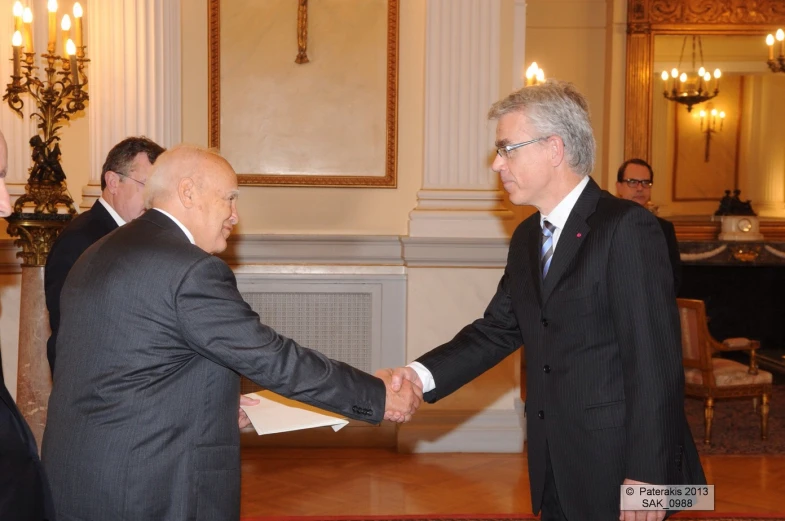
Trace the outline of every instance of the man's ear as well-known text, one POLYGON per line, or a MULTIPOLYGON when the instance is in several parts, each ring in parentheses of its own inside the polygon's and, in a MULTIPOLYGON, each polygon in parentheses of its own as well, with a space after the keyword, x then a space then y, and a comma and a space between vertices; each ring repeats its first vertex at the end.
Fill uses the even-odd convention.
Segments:
POLYGON ((564 144, 562 138, 555 135, 548 138, 548 147, 549 157, 553 166, 555 167, 560 165, 564 161, 565 157, 564 151, 564 144))
POLYGON ((108 170, 105 175, 106 186, 108 187, 111 194, 117 194, 118 186, 120 182, 120 175, 113 171, 108 170))
POLYGON ((192 178, 182 178, 178 184, 178 196, 183 206, 188 209, 192 208, 195 204, 195 185, 192 178))

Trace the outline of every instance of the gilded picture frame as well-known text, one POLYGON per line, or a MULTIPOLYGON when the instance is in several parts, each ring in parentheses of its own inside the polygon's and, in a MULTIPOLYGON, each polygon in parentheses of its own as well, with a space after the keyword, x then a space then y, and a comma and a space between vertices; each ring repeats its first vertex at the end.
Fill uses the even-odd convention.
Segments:
MULTIPOLYGON (((383 0, 385 20, 372 20, 372 26, 386 33, 373 36, 373 41, 387 46, 371 50, 378 56, 386 56, 386 63, 362 64, 357 68, 358 74, 374 74, 373 105, 359 104, 360 110, 372 111, 372 116, 365 114, 355 122, 357 129, 338 122, 360 137, 358 141, 342 139, 330 132, 320 132, 317 138, 292 139, 291 127, 298 124, 297 118, 281 115, 283 125, 289 125, 287 136, 279 139, 288 139, 296 153, 282 151, 277 163, 286 165, 290 157, 295 164, 293 172, 261 164, 258 171, 233 159, 231 133, 253 121, 265 139, 278 139, 273 135, 281 125, 269 113, 258 114, 251 111, 229 113, 225 99, 222 112, 222 92, 230 102, 234 100, 237 80, 235 76, 230 85, 222 84, 222 58, 225 65, 223 71, 226 76, 226 64, 235 64, 238 46, 256 47, 246 32, 233 30, 221 35, 222 9, 237 9, 237 5, 228 7, 233 0, 208 0, 209 146, 219 149, 236 168, 240 185, 381 188, 395 188, 397 184, 397 113, 399 0, 383 0), (311 158, 319 159, 318 151, 329 151, 342 145, 347 152, 335 152, 339 157, 323 168, 310 170, 308 163, 311 158), (372 139, 373 157, 363 163, 356 161, 356 151, 366 151, 368 144, 363 144, 363 139, 372 139), (222 48, 234 50, 229 56, 222 56, 222 48), (245 41, 237 41, 245 35, 245 41), (373 168, 366 167, 372 161, 373 168)), ((331 81, 332 95, 339 97, 343 83, 319 78, 319 39, 313 44, 317 52, 307 51, 312 63, 301 63, 306 43, 303 39, 313 36, 301 30, 301 17, 297 22, 297 32, 268 51, 285 54, 298 74, 309 75, 312 84, 331 81)), ((367 41, 359 42, 352 48, 355 31, 339 31, 345 49, 357 48, 359 52, 367 52, 367 41)), ((242 2, 243 9, 260 9, 270 5, 259 2, 242 2)), ((342 0, 348 10, 352 4, 366 9, 368 4, 359 4, 365 0, 342 0)), ((322 104, 326 112, 324 116, 315 113, 315 119, 323 121, 330 117, 329 106, 322 104)), ((291 95, 283 86, 274 94, 280 98, 291 95)), ((285 0, 292 3, 292 16, 297 17, 298 0, 285 0)), ((265 19, 248 12, 249 19, 265 19)), ((356 96, 356 87, 354 92, 347 90, 346 97, 356 96)), ((257 48, 249 48, 248 54, 259 53, 257 48)), ((264 163, 258 158, 253 158, 248 163, 264 163)), ((268 27, 281 31, 271 20, 268 27)), ((259 75, 265 71, 255 70, 248 73, 259 75)), ((300 0, 300 13, 307 2, 300 0)), ((295 23, 287 18, 280 25, 295 23)), ((253 147, 249 147, 249 155, 257 152, 253 147)), ((252 60, 243 67, 254 67, 252 60)), ((289 7, 281 0, 277 5, 289 7)))

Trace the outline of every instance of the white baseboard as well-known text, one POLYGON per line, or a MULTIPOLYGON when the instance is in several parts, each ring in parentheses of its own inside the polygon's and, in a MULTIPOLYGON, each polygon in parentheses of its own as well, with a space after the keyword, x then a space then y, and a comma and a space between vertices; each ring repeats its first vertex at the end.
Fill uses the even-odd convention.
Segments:
POLYGON ((410 422, 401 426, 398 433, 398 452, 433 453, 453 452, 490 453, 519 453, 523 451, 525 438, 525 422, 523 402, 516 398, 515 409, 505 410, 462 411, 430 411, 421 409, 410 422))

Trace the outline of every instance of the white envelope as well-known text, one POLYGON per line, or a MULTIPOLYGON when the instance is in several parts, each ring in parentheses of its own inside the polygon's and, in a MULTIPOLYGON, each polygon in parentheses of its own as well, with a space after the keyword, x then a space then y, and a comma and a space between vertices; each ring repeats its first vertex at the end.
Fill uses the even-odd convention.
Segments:
POLYGON ((259 435, 277 433, 326 426, 330 426, 336 432, 348 424, 349 420, 340 415, 327 411, 293 400, 284 397, 270 391, 265 390, 245 395, 261 399, 258 405, 247 406, 241 405, 242 409, 246 412, 254 428, 259 435))

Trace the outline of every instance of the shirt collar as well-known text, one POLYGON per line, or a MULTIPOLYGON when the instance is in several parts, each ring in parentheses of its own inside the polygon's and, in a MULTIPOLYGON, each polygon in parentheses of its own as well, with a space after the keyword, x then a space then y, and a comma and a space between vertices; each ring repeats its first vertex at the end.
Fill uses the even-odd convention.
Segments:
POLYGON ((99 197, 98 201, 102 204, 109 213, 113 219, 114 219, 118 226, 122 226, 126 224, 126 222, 107 201, 103 197, 99 197))
POLYGON ((543 220, 547 220, 559 229, 563 229, 570 214, 581 194, 591 178, 587 175, 567 194, 547 216, 542 214, 540 216, 540 224, 542 228, 543 220))
POLYGON ((163 214, 171 219, 185 234, 188 238, 191 243, 195 244, 194 236, 192 234, 180 221, 173 216, 167 212, 159 208, 152 208, 155 210, 163 214))

